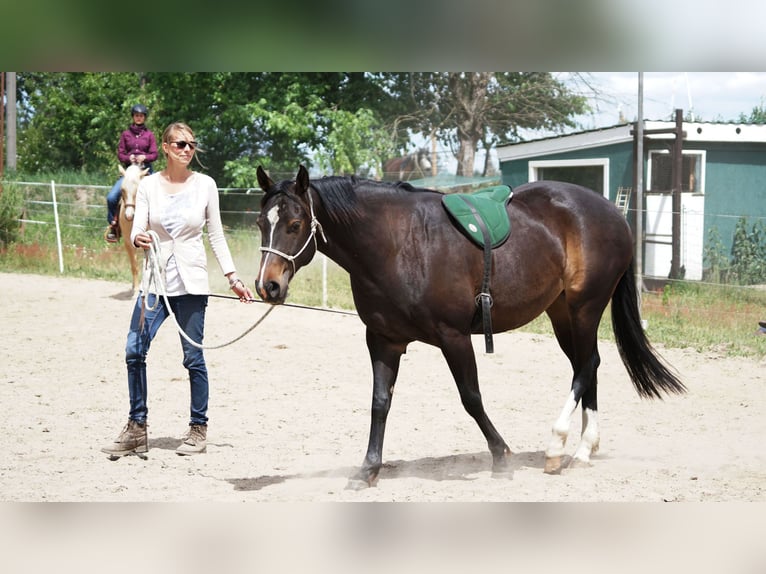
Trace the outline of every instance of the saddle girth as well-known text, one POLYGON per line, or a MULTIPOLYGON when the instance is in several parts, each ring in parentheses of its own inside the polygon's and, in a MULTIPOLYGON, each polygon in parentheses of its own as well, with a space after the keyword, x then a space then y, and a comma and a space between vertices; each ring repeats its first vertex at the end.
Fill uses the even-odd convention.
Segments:
POLYGON ((481 309, 486 352, 490 354, 494 352, 491 316, 491 308, 493 303, 490 291, 490 284, 492 264, 492 249, 504 243, 510 233, 510 222, 507 215, 506 205, 513 195, 509 186, 496 186, 470 194, 454 194, 443 196, 442 203, 453 218, 476 244, 483 248, 484 262, 484 271, 481 291, 476 298, 476 303, 481 309), (486 224, 489 219, 490 225, 486 224))

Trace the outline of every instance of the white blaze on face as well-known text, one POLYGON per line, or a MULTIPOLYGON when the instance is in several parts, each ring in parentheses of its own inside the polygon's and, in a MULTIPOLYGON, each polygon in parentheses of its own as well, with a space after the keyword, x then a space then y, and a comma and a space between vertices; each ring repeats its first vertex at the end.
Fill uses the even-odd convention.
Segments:
POLYGON ((275 205, 268 211, 267 218, 273 229, 278 221, 280 216, 278 214, 279 210, 279 206, 275 205))
MULTIPOLYGON (((276 226, 279 220, 279 205, 275 205, 267 212, 267 220, 270 226, 269 233, 269 249, 273 248, 273 237, 276 226)), ((264 270, 269 257, 271 256, 271 252, 266 251, 264 256, 258 278, 258 284, 259 288, 262 286, 264 270)))

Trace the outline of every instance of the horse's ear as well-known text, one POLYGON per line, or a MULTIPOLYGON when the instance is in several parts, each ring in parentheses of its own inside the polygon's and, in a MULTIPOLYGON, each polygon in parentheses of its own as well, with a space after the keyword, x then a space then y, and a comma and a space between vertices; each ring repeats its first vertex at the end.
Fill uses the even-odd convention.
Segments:
POLYGON ((121 174, 122 175, 124 176, 126 172, 122 164, 118 164, 120 165, 118 167, 121 174))
POLYGON ((309 188, 309 176, 308 172, 304 166, 300 165, 298 173, 296 177, 296 184, 297 190, 296 190, 299 195, 303 195, 309 188))
POLYGON ((265 192, 269 189, 274 186, 274 182, 271 179, 266 173, 264 169, 259 165, 256 172, 257 176, 257 180, 261 190, 265 192))
POLYGON ((141 175, 142 177, 147 175, 149 173, 150 169, 148 167, 144 169, 143 169, 141 173, 141 175))

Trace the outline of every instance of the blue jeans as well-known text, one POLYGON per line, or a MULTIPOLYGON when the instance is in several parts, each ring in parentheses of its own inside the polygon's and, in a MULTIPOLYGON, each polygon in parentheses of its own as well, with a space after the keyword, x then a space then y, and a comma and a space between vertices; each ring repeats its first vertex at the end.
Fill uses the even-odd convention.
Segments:
MULTIPOLYGON (((147 390, 146 359, 150 345, 160 327, 170 315, 164 300, 161 298, 155 310, 144 310, 143 325, 141 325, 142 299, 139 295, 133 310, 126 346, 126 358, 130 404, 129 419, 142 423, 146 421, 148 411, 147 404, 147 390)), ((208 375, 202 349, 193 346, 180 335, 183 352, 183 365, 188 371, 191 391, 190 410, 190 424, 206 425, 208 420, 207 414, 209 390, 208 375)), ((179 325, 189 337, 201 345, 204 334, 204 320, 208 299, 208 295, 184 295, 167 298, 179 325)), ((149 293, 148 300, 149 306, 154 306, 157 296, 149 293)))
POLYGON ((114 221, 116 217, 120 199, 121 199, 121 186, 124 178, 120 177, 108 193, 106 198, 108 215, 107 214, 108 224, 110 224, 114 221))

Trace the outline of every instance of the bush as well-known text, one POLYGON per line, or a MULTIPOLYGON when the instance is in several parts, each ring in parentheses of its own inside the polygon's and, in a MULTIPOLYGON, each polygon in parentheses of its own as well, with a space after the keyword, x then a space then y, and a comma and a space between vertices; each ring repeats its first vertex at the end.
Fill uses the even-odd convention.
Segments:
POLYGON ((703 279, 717 283, 740 285, 753 285, 766 283, 766 226, 758 220, 750 229, 746 218, 742 217, 738 221, 733 235, 730 256, 727 256, 717 228, 713 227, 709 232, 704 254, 707 265, 703 279))
POLYGON ((732 281, 742 285, 760 284, 766 282, 766 230, 762 222, 756 222, 748 232, 747 218, 741 217, 736 226, 732 246, 730 272, 732 281))
POLYGON ((14 242, 18 239, 19 233, 19 219, 21 219, 23 208, 23 198, 21 192, 16 186, 7 184, 0 183, 0 249, 6 249, 9 244, 14 242))

